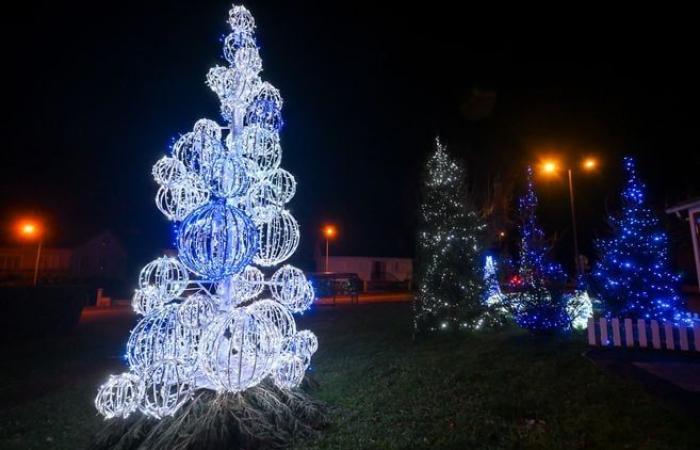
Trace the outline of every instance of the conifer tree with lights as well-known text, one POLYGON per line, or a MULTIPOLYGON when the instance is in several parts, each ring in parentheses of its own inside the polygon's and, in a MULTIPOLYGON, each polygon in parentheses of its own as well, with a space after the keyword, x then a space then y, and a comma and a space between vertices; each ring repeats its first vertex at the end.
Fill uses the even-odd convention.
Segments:
POLYGON ((596 241, 598 259, 592 272, 591 291, 602 302, 606 315, 611 317, 653 319, 679 321, 688 320, 688 315, 683 310, 682 301, 678 291, 679 275, 671 271, 669 258, 668 239, 657 216, 646 204, 644 184, 639 180, 634 159, 627 156, 624 160, 624 168, 627 178, 625 186, 621 194, 621 213, 608 216, 608 222, 612 230, 610 237, 596 241))
POLYGON ((319 343, 310 330, 298 330, 293 315, 308 310, 314 299, 314 290, 301 270, 285 263, 299 244, 299 225, 285 206, 296 193, 295 177, 281 167, 282 99, 278 90, 260 78, 262 63, 254 34, 256 21, 244 6, 233 6, 229 13, 230 34, 224 39, 224 56, 229 66, 215 66, 207 74, 207 83, 219 97, 225 125, 202 118, 174 144, 171 154, 155 162, 152 174, 159 187, 155 198, 158 209, 176 225, 177 256, 163 256, 147 264, 142 270, 132 304, 135 312, 141 316, 127 343, 128 371, 109 378, 99 389, 94 405, 110 424, 94 448, 249 448, 286 446, 298 438, 312 435, 325 421, 320 405, 298 389, 319 343))
POLYGON ((567 298, 565 290, 566 276, 561 266, 549 259, 550 246, 546 239, 544 232, 537 222, 536 210, 538 201, 534 187, 532 167, 528 167, 527 172, 526 191, 519 201, 520 234, 520 255, 517 282, 512 287, 513 292, 508 296, 510 309, 517 324, 535 333, 552 333, 569 327, 569 318, 566 311, 567 298))
POLYGON ((416 280, 418 288, 414 305, 414 328, 417 333, 463 330, 477 328, 483 323, 484 306, 482 300, 484 286, 481 260, 482 238, 486 227, 479 214, 467 199, 466 183, 464 170, 447 152, 443 145, 436 139, 436 149, 427 161, 424 179, 417 240, 416 265, 416 280))

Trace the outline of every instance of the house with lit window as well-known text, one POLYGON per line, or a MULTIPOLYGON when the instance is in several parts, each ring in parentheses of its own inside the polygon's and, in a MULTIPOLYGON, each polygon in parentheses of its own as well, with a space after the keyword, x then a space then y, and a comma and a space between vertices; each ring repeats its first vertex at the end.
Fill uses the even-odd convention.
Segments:
POLYGON ((410 289, 413 276, 413 260, 409 258, 387 257, 341 256, 329 256, 327 271, 325 266, 326 262, 325 257, 317 256, 316 261, 317 272, 348 273, 356 274, 363 282, 365 291, 369 289, 373 286, 402 286, 406 289, 410 289))

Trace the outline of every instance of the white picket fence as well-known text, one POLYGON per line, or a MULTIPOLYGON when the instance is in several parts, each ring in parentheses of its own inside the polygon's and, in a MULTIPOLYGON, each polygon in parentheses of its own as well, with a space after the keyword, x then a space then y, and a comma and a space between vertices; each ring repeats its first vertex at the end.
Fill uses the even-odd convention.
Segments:
POLYGON ((621 320, 616 318, 610 320, 603 318, 598 319, 588 318, 588 345, 596 346, 634 347, 660 349, 676 351, 700 352, 700 323, 696 323, 692 326, 677 326, 669 322, 660 322, 656 320, 637 319, 636 322, 629 318, 621 320))

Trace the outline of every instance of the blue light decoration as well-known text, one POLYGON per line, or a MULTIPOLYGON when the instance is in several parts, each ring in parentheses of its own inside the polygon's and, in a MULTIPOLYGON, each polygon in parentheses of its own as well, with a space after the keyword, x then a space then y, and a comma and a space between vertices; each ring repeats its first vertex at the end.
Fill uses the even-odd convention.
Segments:
POLYGON ((299 242, 299 225, 285 206, 297 192, 294 176, 280 167, 282 155, 279 133, 282 126, 282 99, 277 89, 259 79, 262 63, 254 34, 256 21, 244 6, 233 6, 229 13, 230 34, 224 39, 224 56, 230 65, 211 68, 207 75, 207 83, 220 99, 224 126, 211 119, 200 119, 173 144, 171 154, 157 161, 151 173, 159 188, 156 194, 156 206, 173 225, 178 256, 160 257, 143 267, 131 306, 141 316, 127 343, 128 372, 110 378, 99 389, 94 405, 105 418, 124 418, 137 411, 158 419, 175 414, 200 389, 239 393, 269 378, 279 389, 297 389, 319 344, 311 331, 297 329, 292 314, 301 313, 310 307, 316 294, 302 271, 288 265, 275 269, 295 252, 299 242))
POLYGON ((535 333, 549 333, 566 329, 569 325, 569 319, 566 310, 566 301, 565 292, 566 276, 560 264, 548 260, 548 254, 550 250, 543 231, 537 223, 536 210, 538 201, 534 188, 532 167, 528 167, 526 193, 519 199, 519 213, 521 221, 520 259, 517 279, 518 283, 512 286, 514 292, 508 296, 511 311, 518 325, 535 333))
POLYGON ((496 259, 491 255, 487 255, 485 259, 484 271, 485 299, 485 304, 490 307, 496 307, 502 304, 504 297, 502 293, 498 279, 496 259))
POLYGON ((225 201, 219 200, 208 204, 198 209, 192 213, 183 221, 178 238, 178 250, 181 261, 189 270, 212 281, 218 281, 225 277, 237 274, 243 270, 252 260, 258 249, 258 234, 257 229, 248 215, 236 207, 227 205, 225 201))
POLYGON ((627 177, 626 184, 621 194, 621 213, 608 216, 608 221, 612 231, 610 237, 596 241, 596 247, 599 259, 594 266, 591 279, 591 291, 602 303, 605 313, 609 317, 634 318, 668 320, 676 322, 691 321, 689 314, 683 311, 681 298, 678 292, 679 275, 671 271, 670 267, 667 236, 654 212, 645 204, 645 187, 638 177, 634 159, 630 157, 624 157, 624 167, 627 177))

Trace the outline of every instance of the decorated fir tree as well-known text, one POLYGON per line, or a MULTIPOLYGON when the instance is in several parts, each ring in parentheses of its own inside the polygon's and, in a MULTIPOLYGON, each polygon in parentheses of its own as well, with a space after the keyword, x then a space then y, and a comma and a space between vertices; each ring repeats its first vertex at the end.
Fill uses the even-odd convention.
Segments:
POLYGON ((687 316, 681 311, 681 299, 678 293, 679 276, 671 271, 670 266, 667 236, 654 212, 645 204, 645 187, 638 177, 634 160, 630 157, 626 157, 623 164, 628 178, 621 196, 621 213, 610 216, 608 221, 612 231, 609 238, 597 240, 596 245, 599 259, 593 268, 591 288, 592 293, 600 299, 608 316, 638 318, 680 320, 687 316))
POLYGON ((516 322, 522 327, 534 332, 551 332, 567 328, 569 321, 566 311, 565 287, 566 276, 560 265, 550 260, 548 256, 550 249, 543 230, 537 223, 536 211, 538 200, 534 188, 532 168, 528 167, 526 193, 519 200, 519 214, 521 222, 520 256, 517 281, 513 287, 514 293, 509 296, 511 308, 516 322))
POLYGON ((480 255, 482 248, 481 237, 486 228, 479 214, 467 200, 464 169, 449 155, 437 139, 436 150, 428 160, 424 177, 417 241, 416 265, 417 271, 416 278, 418 289, 415 302, 415 328, 417 332, 466 329, 479 326, 484 308, 482 304, 483 286, 483 276, 480 255))
POLYGON ((228 15, 231 32, 224 41, 224 55, 229 65, 213 67, 206 80, 220 100, 224 126, 210 119, 197 120, 192 131, 182 135, 173 146, 172 154, 157 161, 152 173, 159 186, 155 202, 162 213, 176 224, 178 256, 163 256, 147 264, 141 272, 133 302, 134 311, 141 316, 127 343, 128 371, 112 377, 99 389, 95 406, 106 419, 123 419, 132 414, 138 415, 133 434, 114 424, 120 448, 223 448, 284 446, 313 427, 314 403, 295 390, 301 384, 319 342, 310 330, 297 330, 293 314, 305 311, 314 299, 314 291, 301 270, 283 263, 293 254, 299 242, 299 226, 285 206, 293 197, 297 186, 293 176, 279 166, 282 158, 280 139, 282 99, 277 89, 260 78, 262 63, 254 35, 255 21, 246 7, 234 6, 228 15), (175 415, 177 420, 155 421, 175 415))

